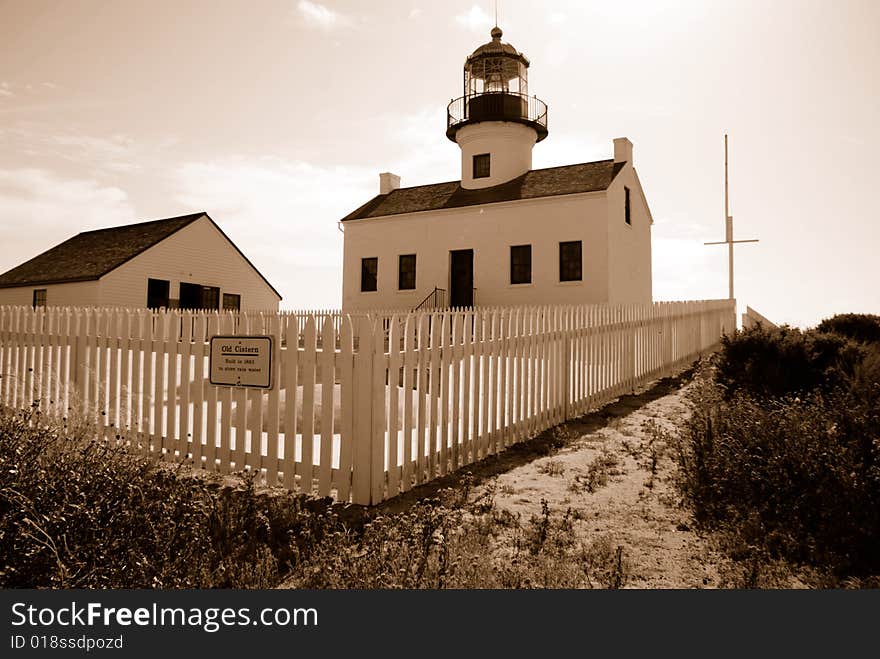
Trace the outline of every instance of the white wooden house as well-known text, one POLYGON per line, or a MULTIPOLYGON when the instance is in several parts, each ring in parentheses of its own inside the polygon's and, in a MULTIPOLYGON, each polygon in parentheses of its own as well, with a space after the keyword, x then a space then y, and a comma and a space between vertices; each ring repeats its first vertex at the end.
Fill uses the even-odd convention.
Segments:
POLYGON ((240 250, 232 242, 206 212, 80 233, 14 268, 0 275, 0 305, 65 306, 69 305, 140 308, 163 308, 258 309, 277 310, 281 296, 240 250))
POLYGON ((532 148, 548 135, 546 104, 528 93, 528 60, 512 46, 501 41, 502 31, 496 27, 491 32, 492 40, 467 57, 464 67, 464 95, 448 105, 446 136, 461 148, 461 180, 401 189, 399 175, 381 173, 379 194, 344 218, 343 310, 510 305, 610 303, 651 303, 651 213, 633 163, 633 144, 626 138, 615 139, 613 159, 532 170, 532 148))

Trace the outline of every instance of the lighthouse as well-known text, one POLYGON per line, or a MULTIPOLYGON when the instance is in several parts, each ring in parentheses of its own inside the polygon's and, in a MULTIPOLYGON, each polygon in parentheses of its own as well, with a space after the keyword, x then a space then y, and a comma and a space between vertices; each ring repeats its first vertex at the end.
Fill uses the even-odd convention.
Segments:
POLYGON ((402 188, 400 176, 386 171, 380 174, 378 194, 340 220, 344 233, 342 306, 347 311, 392 310, 435 310, 447 308, 557 304, 650 303, 652 298, 651 263, 651 214, 633 162, 633 144, 625 137, 614 139, 609 159, 533 169, 533 147, 548 136, 548 104, 529 92, 528 58, 504 40, 501 28, 494 27, 488 40, 464 59, 462 94, 448 102, 445 135, 460 147, 461 179, 402 188))
POLYGON ((529 96, 528 76, 529 60, 511 44, 502 42, 503 31, 497 26, 490 31, 491 40, 477 48, 464 62, 463 95, 451 101, 447 109, 447 137, 458 144, 461 150, 461 186, 465 189, 476 189, 489 187, 512 180, 532 169, 532 150, 534 145, 547 137, 547 105, 535 96, 529 96))

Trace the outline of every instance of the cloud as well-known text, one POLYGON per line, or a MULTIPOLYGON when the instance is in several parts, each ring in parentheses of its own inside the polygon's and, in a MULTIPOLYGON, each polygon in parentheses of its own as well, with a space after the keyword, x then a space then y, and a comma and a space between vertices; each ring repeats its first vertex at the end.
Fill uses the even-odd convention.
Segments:
POLYGON ((307 0, 300 0, 297 6, 297 9, 305 23, 311 27, 327 30, 344 25, 349 23, 347 17, 321 4, 307 0))
POLYGON ((78 175, 82 176, 84 171, 90 176, 100 179, 108 173, 112 175, 140 170, 145 162, 156 160, 155 154, 167 148, 169 144, 167 140, 148 143, 139 143, 127 135, 119 134, 100 136, 71 132, 57 132, 56 127, 28 122, 20 122, 7 129, 0 128, 0 138, 10 142, 10 152, 29 156, 43 162, 72 163, 76 166, 78 175))
POLYGON ((720 252, 713 251, 718 247, 705 246, 707 231, 705 226, 677 217, 656 218, 652 231, 653 298, 659 300, 713 299, 727 297, 726 262, 720 252))
POLYGON ((17 168, 13 169, 0 169, 0 243, 4 248, 0 252, 0 272, 4 272, 82 231, 133 222, 135 215, 126 193, 117 187, 104 186, 98 180, 65 178, 45 169, 17 168))
POLYGON ((470 10, 455 17, 455 21, 461 26, 469 30, 476 32, 487 32, 494 24, 493 18, 485 12, 483 8, 478 5, 473 5, 470 10))
POLYGON ((72 148, 89 155, 91 159, 103 160, 129 156, 134 144, 133 139, 120 135, 116 135, 108 138, 91 136, 79 134, 61 134, 49 136, 47 141, 55 145, 63 147, 67 152, 72 148))
POLYGON ((421 16, 423 12, 420 8, 416 7, 411 9, 408 15, 409 20, 410 19, 415 19, 421 16))
POLYGON ((700 241, 681 238, 654 237, 652 243, 653 297, 658 300, 713 299, 726 297, 726 276, 720 267, 720 263, 700 241))
POLYGON ((320 167, 305 162, 268 158, 228 157, 210 161, 186 163, 175 171, 177 199, 186 209, 205 209, 284 297, 283 305, 288 308, 308 308, 337 306, 341 303, 342 235, 337 226, 338 220, 376 194, 376 173, 346 168, 320 167))
POLYGON ((380 125, 388 129, 384 131, 392 137, 385 149, 388 159, 386 166, 394 168, 403 178, 403 185, 408 186, 456 179, 460 177, 460 159, 459 148, 446 138, 443 130, 446 120, 446 108, 441 105, 428 105, 406 114, 389 113, 379 116, 380 125))
POLYGON ((571 130, 564 134, 560 133, 563 138, 552 139, 553 132, 551 127, 551 138, 542 143, 535 148, 533 158, 533 168, 541 168, 595 161, 610 158, 613 154, 613 145, 612 140, 596 131, 578 125, 576 133, 571 130))

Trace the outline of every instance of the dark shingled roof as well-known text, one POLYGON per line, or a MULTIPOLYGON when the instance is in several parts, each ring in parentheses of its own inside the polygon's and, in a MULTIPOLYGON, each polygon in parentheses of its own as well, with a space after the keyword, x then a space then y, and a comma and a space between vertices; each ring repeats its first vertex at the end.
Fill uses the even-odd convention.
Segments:
POLYGON ((130 260, 200 218, 207 217, 223 236, 281 299, 277 292, 205 212, 91 231, 80 233, 14 268, 0 275, 0 288, 65 283, 96 280, 130 260))
POLYGON ((491 187, 471 190, 462 188, 459 181, 396 189, 387 194, 377 196, 345 217, 343 221, 492 203, 606 190, 624 164, 608 160, 535 170, 531 170, 511 181, 491 187))

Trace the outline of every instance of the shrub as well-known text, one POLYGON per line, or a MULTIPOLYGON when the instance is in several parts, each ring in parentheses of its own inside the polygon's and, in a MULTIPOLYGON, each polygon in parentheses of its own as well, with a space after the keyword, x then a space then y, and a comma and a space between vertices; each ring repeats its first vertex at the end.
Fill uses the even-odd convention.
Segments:
POLYGON ((842 336, 814 331, 802 332, 787 326, 768 328, 760 325, 722 337, 722 348, 716 362, 716 379, 729 396, 741 390, 755 396, 782 396, 805 393, 819 389, 829 391, 848 382, 863 357, 864 349, 854 342, 842 336))
POLYGON ((769 557, 805 563, 845 576, 880 573, 880 409, 844 391, 830 392, 816 391, 799 398, 758 399, 741 391, 724 398, 722 391, 709 381, 699 384, 692 398, 693 412, 676 445, 681 489, 698 522, 709 528, 732 530, 744 544, 766 548, 769 557))
POLYGON ((242 486, 231 488, 191 474, 186 466, 158 465, 111 443, 90 439, 95 433, 91 427, 47 424, 37 415, 0 410, 0 588, 268 588, 281 584, 303 588, 523 588, 622 587, 628 577, 628 564, 622 548, 603 538, 583 545, 576 540, 574 514, 555 515, 545 503, 540 514, 521 524, 520 517, 495 508, 492 488, 473 501, 469 486, 446 490, 399 513, 349 511, 290 493, 257 493, 253 476, 244 475, 242 486))
POLYGON ((880 343, 866 347, 865 356, 855 369, 849 384, 852 394, 864 404, 871 406, 880 407, 880 343))
POLYGON ((186 468, 169 468, 128 453, 125 448, 89 438, 95 434, 89 426, 56 425, 44 422, 37 414, 0 410, 0 587, 137 588, 199 588, 210 587, 265 588, 276 584, 287 565, 301 559, 316 538, 325 532, 329 516, 311 512, 295 496, 273 501, 256 495, 252 478, 239 489, 221 488, 205 479, 186 476, 186 468))
POLYGON ((612 546, 609 539, 601 537, 585 544, 579 543, 575 531, 575 515, 570 511, 558 516, 542 500, 542 511, 523 524, 519 516, 496 508, 491 491, 471 502, 454 490, 443 490, 437 497, 423 500, 401 514, 376 516, 359 532, 338 528, 317 546, 309 559, 298 564, 286 585, 296 588, 345 588, 349 589, 396 588, 577 588, 590 587, 621 588, 629 578, 629 563, 621 546, 612 546))
POLYGON ((824 320, 816 327, 817 332, 832 333, 860 342, 880 342, 880 315, 849 313, 847 314, 840 314, 824 320))

